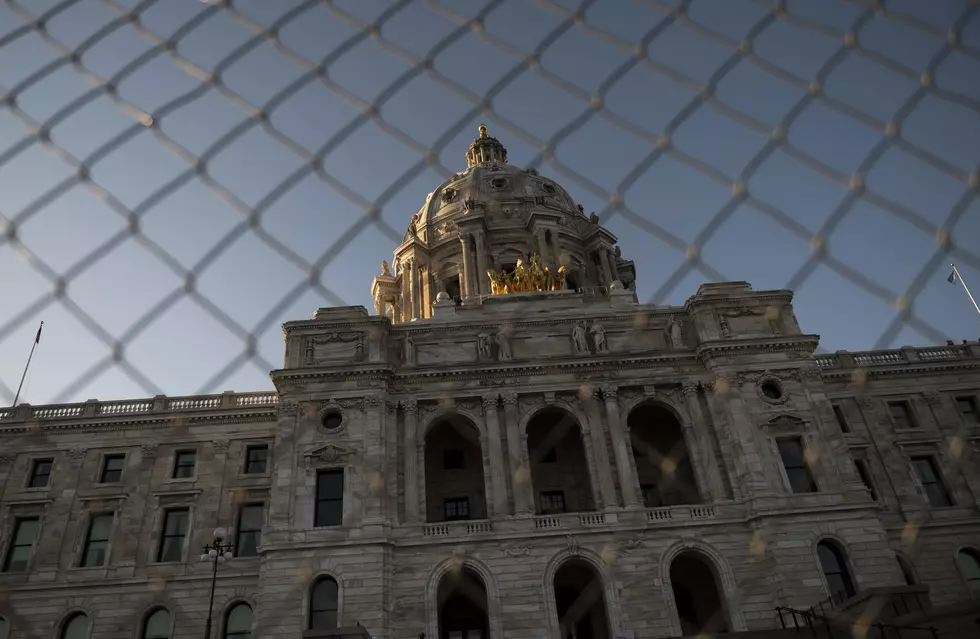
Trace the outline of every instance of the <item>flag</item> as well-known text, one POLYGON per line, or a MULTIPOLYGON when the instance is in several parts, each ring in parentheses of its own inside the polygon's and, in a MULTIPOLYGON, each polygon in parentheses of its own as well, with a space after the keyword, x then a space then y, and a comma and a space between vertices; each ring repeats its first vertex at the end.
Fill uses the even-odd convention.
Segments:
POLYGON ((41 333, 41 331, 43 327, 43 322, 42 322, 37 332, 35 340, 35 344, 38 344, 40 339, 41 333))
POLYGON ((955 284, 957 279, 957 275, 955 270, 953 270, 947 279, 948 283, 955 284))

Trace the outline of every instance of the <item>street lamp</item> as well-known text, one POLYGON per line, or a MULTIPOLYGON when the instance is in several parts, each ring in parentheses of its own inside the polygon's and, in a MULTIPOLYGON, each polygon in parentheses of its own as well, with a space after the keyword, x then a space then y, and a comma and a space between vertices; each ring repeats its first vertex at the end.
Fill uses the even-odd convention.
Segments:
POLYGON ((212 561, 213 567, 208 616, 206 622, 205 639, 210 639, 211 635, 212 615, 217 569, 218 564, 223 563, 227 560, 233 557, 232 548, 232 544, 226 544, 222 543, 227 534, 224 528, 219 527, 214 530, 213 535, 213 542, 204 546, 200 561, 205 562, 212 561))

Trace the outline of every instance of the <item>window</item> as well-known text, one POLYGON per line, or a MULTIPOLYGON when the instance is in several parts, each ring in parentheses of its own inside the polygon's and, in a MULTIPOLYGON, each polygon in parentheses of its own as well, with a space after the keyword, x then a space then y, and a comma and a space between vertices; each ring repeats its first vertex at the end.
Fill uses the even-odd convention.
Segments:
POLYGON ((888 402, 888 408, 896 430, 901 430, 915 428, 917 427, 915 420, 908 403, 904 401, 897 401, 893 402, 888 402))
POLYGON ((878 496, 871 478, 870 472, 866 461, 861 459, 856 459, 854 462, 857 472, 862 482, 869 492, 872 500, 874 501, 878 501, 878 496))
POLYGON ((980 411, 975 397, 956 397, 955 400, 961 419, 965 424, 973 426, 980 426, 980 411))
POLYGON ((896 558, 903 576, 904 580, 907 585, 916 585, 916 579, 911 564, 901 555, 897 554, 896 558))
POLYGON ((102 513, 91 516, 81 559, 81 567, 88 567, 102 566, 106 564, 109 543, 114 517, 113 513, 102 513))
POLYGON ((263 445, 246 446, 245 474, 258 474, 265 473, 268 467, 269 447, 263 443, 263 445))
POLYGON ((566 509, 564 495, 563 491, 546 491, 541 493, 541 500, 542 512, 546 514, 564 513, 566 509))
POLYGON ((310 617, 309 624, 311 630, 328 630, 338 628, 338 597, 339 591, 337 582, 332 577, 324 577, 317 581, 311 591, 310 598, 310 617))
POLYGON ((645 484, 640 486, 643 503, 646 507, 651 507, 660 505, 660 499, 659 492, 654 484, 645 484))
POLYGON ((778 440, 777 446, 793 493, 807 493, 816 492, 817 488, 805 458, 804 447, 800 438, 778 440))
POLYGON ((463 469, 465 466, 465 460, 463 450, 459 449, 446 449, 443 453, 443 467, 447 470, 452 470, 463 469))
POLYGON ((833 601, 839 602, 854 596, 855 590, 846 562, 845 554, 837 545, 828 541, 822 541, 817 545, 818 557, 833 601))
POLYGON ((168 610, 163 608, 156 608, 149 613, 145 618, 141 635, 141 639, 171 639, 171 616, 168 610))
POLYGON ((3 567, 3 572, 21 572, 27 570, 29 560, 39 529, 39 518, 33 517, 31 518, 22 518, 15 520, 12 536, 3 567))
POLYGON ((470 518, 469 501, 467 497, 461 497, 457 498, 452 498, 444 499, 444 517, 445 521, 451 521, 466 520, 470 518))
POLYGON ((833 404, 833 412, 836 419, 839 427, 842 433, 849 433, 850 431, 847 421, 844 415, 842 407, 837 404, 833 404))
POLYGON ((344 481, 344 471, 340 469, 320 471, 317 476, 315 517, 315 526, 337 526, 342 524, 344 481))
POLYGON ((175 460, 172 478, 189 478, 194 476, 196 461, 196 451, 190 450, 184 450, 175 452, 175 460))
POLYGON ((930 456, 911 457, 911 463, 929 503, 932 507, 948 507, 954 504, 943 482, 936 466, 934 458, 930 456))
POLYGON ((962 549, 957 554, 957 563, 960 571, 967 585, 968 590, 974 598, 980 597, 980 553, 971 549, 962 549))
POLYGON ((260 543, 264 514, 264 504, 249 504, 242 506, 239 514, 235 547, 236 556, 243 557, 257 556, 257 549, 260 543))
POLYGON ((31 470, 28 482, 28 488, 40 488, 47 487, 49 483, 53 465, 53 459, 37 459, 32 462, 31 470))
POLYGON ((225 617, 224 639, 250 639, 252 634, 251 630, 252 624, 252 610, 250 606, 244 603, 238 603, 230 608, 225 617))
POLYGON ((543 453, 539 459, 539 463, 557 463, 556 449, 553 447, 543 453))
POLYGON ((767 398, 773 400, 778 400, 782 398, 783 393, 780 385, 773 381, 767 381, 761 384, 760 389, 763 395, 767 398))
POLYGON ((102 469, 100 475, 100 483, 117 483, 121 481, 125 458, 125 454, 113 454, 104 456, 102 469))
POLYGON ((89 635, 89 618, 84 613, 76 613, 67 620, 62 627, 60 635, 61 639, 88 639, 89 635))
POLYGON ((336 411, 329 411, 324 413, 321 419, 321 424, 323 428, 329 431, 337 430, 343 424, 343 418, 342 414, 336 411))
POLYGON ((157 558, 157 562, 174 562, 181 561, 183 557, 183 549, 184 541, 188 531, 189 519, 189 510, 184 508, 167 510, 164 516, 164 525, 157 558))

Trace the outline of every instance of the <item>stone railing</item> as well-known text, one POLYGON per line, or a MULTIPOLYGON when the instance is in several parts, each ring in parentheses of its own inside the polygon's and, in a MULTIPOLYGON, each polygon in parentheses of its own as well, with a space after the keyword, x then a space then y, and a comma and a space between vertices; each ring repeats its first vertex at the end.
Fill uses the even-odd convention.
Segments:
POLYGON ((221 394, 170 398, 166 396, 147 398, 101 402, 96 399, 81 403, 34 406, 27 404, 21 404, 16 408, 0 408, 0 423, 35 420, 59 420, 105 416, 117 416, 187 411, 204 411, 249 408, 274 407, 279 401, 277 393, 270 391, 243 393, 226 392, 221 394))
POLYGON ((701 519, 710 519, 716 517, 716 510, 714 506, 706 505, 693 505, 689 506, 672 506, 652 508, 646 511, 646 521, 651 522, 701 519))
POLYGON ((840 351, 830 354, 814 355, 814 362, 819 370, 844 369, 858 367, 891 366, 904 364, 980 358, 980 342, 971 342, 966 344, 916 348, 912 347, 904 347, 900 349, 858 352, 840 351))
POLYGON ((479 534, 493 533, 493 528, 491 522, 487 520, 471 520, 467 521, 429 523, 421 525, 421 532, 424 537, 455 537, 479 534))

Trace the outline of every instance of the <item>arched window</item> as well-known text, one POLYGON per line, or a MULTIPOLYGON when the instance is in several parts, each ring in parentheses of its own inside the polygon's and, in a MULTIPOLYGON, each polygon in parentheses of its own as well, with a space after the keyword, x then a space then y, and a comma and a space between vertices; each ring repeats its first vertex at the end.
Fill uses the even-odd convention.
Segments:
POLYGON ((253 615, 251 607, 247 604, 243 603, 238 603, 231 607, 227 612, 225 617, 224 634, 224 639, 250 639, 252 635, 252 623, 253 615))
POLYGON ((916 580, 915 575, 911 565, 906 558, 901 555, 896 555, 897 560, 903 576, 906 585, 916 585, 916 580))
POLYGON ((88 616, 83 613, 76 613, 67 619, 63 625, 60 637, 63 639, 88 639, 90 627, 88 616))
POLYGON ((338 628, 338 599, 339 591, 337 582, 332 577, 323 577, 316 582, 310 592, 309 623, 310 630, 326 630, 338 628))
POLYGON ((171 639, 171 616, 169 611, 164 608, 156 608, 148 613, 145 617, 141 637, 143 639, 171 639))
POLYGON ((6 619, 0 616, 0 639, 8 639, 10 632, 10 626, 6 619))
POLYGON ((967 585, 970 594, 975 598, 980 597, 980 553, 971 549, 963 549, 957 553, 957 562, 961 573, 967 585))
POLYGON ((843 601, 853 596, 855 592, 853 581, 848 569, 844 552, 838 545, 828 541, 821 541, 817 547, 819 560, 833 601, 843 601))

